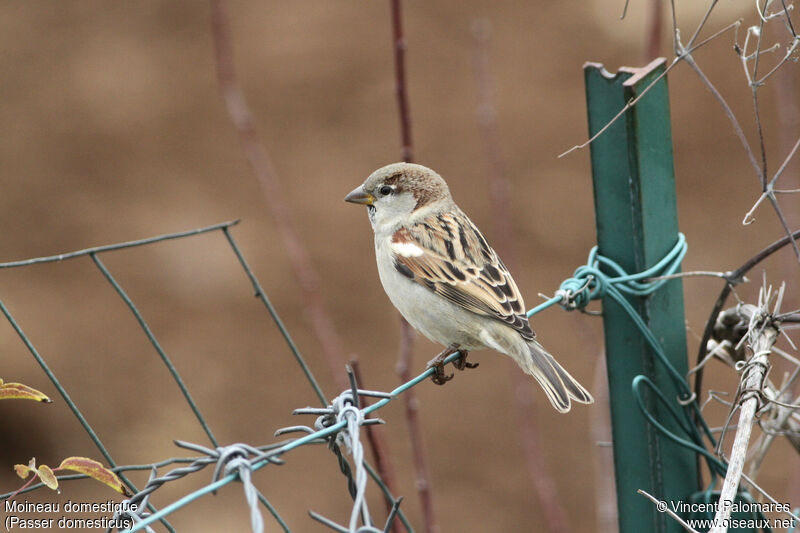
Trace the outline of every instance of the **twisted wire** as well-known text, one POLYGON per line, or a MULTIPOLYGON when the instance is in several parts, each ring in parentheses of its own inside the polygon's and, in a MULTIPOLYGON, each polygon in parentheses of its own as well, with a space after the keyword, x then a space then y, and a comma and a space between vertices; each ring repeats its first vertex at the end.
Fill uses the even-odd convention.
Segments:
MULTIPOLYGON (((272 463, 281 464, 280 456, 300 446, 325 441, 337 456, 340 468, 347 479, 348 490, 354 499, 347 528, 311 512, 313 518, 337 531, 352 533, 382 531, 373 525, 366 501, 367 476, 369 467, 364 458, 364 448, 360 440, 360 426, 383 422, 378 419, 366 419, 367 415, 383 407, 400 394, 430 377, 434 369, 429 369, 388 393, 358 389, 351 377, 352 387, 335 398, 327 407, 296 409, 295 414, 319 415, 313 427, 293 426, 277 430, 276 435, 299 431, 305 435, 286 442, 260 449, 244 444, 235 444, 211 449, 188 443, 175 443, 205 454, 187 466, 176 468, 159 478, 154 467, 146 486, 125 502, 139 505, 138 512, 119 513, 131 517, 133 525, 128 531, 152 531, 149 525, 188 503, 237 479, 241 481, 250 510, 252 531, 260 533, 264 530, 263 516, 258 508, 258 500, 267 507, 286 532, 290 530, 252 482, 252 472, 272 463), (158 511, 145 512, 149 496, 164 484, 200 470, 213 463, 215 467, 212 483, 158 511), (365 408, 359 407, 359 395, 376 397, 380 400, 365 408), (353 468, 340 450, 342 445, 352 457, 353 468)), ((591 300, 610 296, 623 307, 677 385, 681 396, 679 403, 697 411, 697 400, 690 395, 684 378, 672 367, 649 328, 627 300, 626 296, 647 296, 662 286, 667 279, 650 279, 670 275, 677 271, 687 250, 684 236, 679 234, 676 244, 658 263, 642 272, 630 275, 615 262, 599 254, 597 246, 591 250, 586 264, 576 269, 573 275, 561 284, 553 297, 527 312, 529 317, 556 304, 568 310, 584 309, 591 300)), ((191 232, 187 232, 32 260, 5 264, 0 267, 11 267, 88 255, 98 264, 97 254, 101 252, 221 229, 254 285, 257 295, 263 299, 297 358, 302 360, 236 246, 229 231, 230 222, 191 232)), ((642 384, 654 391, 663 403, 670 404, 653 383, 642 375, 633 381, 634 394, 648 421, 670 438, 703 454, 702 439, 671 405, 669 411, 681 429, 691 437, 688 441, 672 434, 647 411, 641 397, 642 384)), ((400 500, 388 496, 393 507, 384 531, 388 531, 397 515, 404 520, 399 509, 400 500)), ((318 396, 324 401, 324 397, 307 367, 301 364, 318 396)), ((718 472, 726 467, 715 458, 706 456, 713 469, 718 472)), ((461 356, 455 352, 444 361, 448 364, 461 356)), ((706 425, 702 422, 706 434, 713 440, 706 425)))

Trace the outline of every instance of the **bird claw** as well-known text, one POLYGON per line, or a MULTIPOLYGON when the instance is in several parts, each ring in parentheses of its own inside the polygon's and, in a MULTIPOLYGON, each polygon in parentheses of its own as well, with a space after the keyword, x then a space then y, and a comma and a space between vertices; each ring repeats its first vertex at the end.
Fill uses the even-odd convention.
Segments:
POLYGON ((434 372, 431 377, 433 382, 438 385, 442 385, 454 378, 454 374, 446 375, 444 371, 444 360, 450 355, 460 350, 460 357, 452 362, 454 367, 460 371, 462 371, 467 368, 475 368, 479 366, 479 363, 471 363, 467 361, 468 351, 459 349, 458 345, 451 345, 439 354, 433 359, 427 363, 427 369, 433 368, 434 372))
POLYGON ((447 382, 453 379, 454 374, 446 375, 444 371, 444 365, 442 361, 429 367, 434 369, 434 373, 431 377, 432 381, 437 385, 443 385, 447 382))
POLYGON ((479 363, 471 363, 467 361, 467 357, 469 352, 461 350, 459 358, 453 361, 454 367, 459 370, 462 371, 468 368, 470 369, 479 367, 479 363))

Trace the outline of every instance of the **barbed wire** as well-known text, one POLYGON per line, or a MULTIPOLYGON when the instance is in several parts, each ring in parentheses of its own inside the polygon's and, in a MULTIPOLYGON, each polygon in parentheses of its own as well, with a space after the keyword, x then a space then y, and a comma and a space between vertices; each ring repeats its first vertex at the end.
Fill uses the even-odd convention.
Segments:
MULTIPOLYGON (((149 512, 137 512, 130 532, 146 530, 156 521, 164 522, 167 515, 202 496, 215 491, 234 480, 242 480, 250 510, 252 531, 261 531, 263 523, 256 501, 267 507, 284 530, 290 530, 274 508, 252 485, 251 473, 269 464, 281 464, 280 456, 305 444, 327 442, 337 456, 354 500, 347 531, 376 531, 366 503, 367 476, 370 472, 360 440, 360 426, 367 424, 383 423, 380 419, 371 419, 366 416, 381 408, 401 394, 427 379, 435 370, 429 369, 388 393, 359 389, 352 372, 347 367, 351 388, 338 396, 324 408, 306 407, 295 411, 296 415, 311 414, 318 416, 313 429, 306 426, 294 426, 278 429, 276 437, 298 431, 305 435, 279 445, 258 448, 243 444, 218 447, 209 428, 207 435, 215 445, 213 449, 194 444, 175 442, 179 446, 205 454, 188 465, 174 469, 158 478, 156 465, 152 465, 150 478, 142 491, 130 486, 135 493, 128 503, 141 504, 140 511, 147 507, 149 512), (149 500, 152 494, 166 483, 197 472, 210 464, 216 464, 212 483, 159 510, 154 508, 149 500), (338 449, 342 443, 353 460, 355 475, 338 449), (359 401, 360 395, 378 398, 377 402, 362 408, 359 401)), ((669 275, 677 269, 686 250, 685 239, 681 235, 676 245, 662 261, 645 272, 632 276, 617 268, 615 278, 604 274, 598 268, 600 264, 613 267, 614 263, 598 255, 596 247, 589 255, 589 265, 578 269, 572 281, 566 282, 553 298, 530 311, 529 316, 560 302, 566 310, 585 306, 590 299, 613 293, 624 299, 620 291, 649 291, 648 287, 657 288, 664 280, 646 283, 639 280, 658 275, 669 275)), ((228 230, 229 226, 225 224, 128 243, 97 248, 51 257, 60 260, 88 255, 132 311, 143 330, 178 384, 183 382, 133 302, 99 259, 97 254, 127 246, 149 244, 181 236, 195 235, 216 229, 224 231, 227 240, 263 301, 268 300, 228 230)), ((392 509, 384 530, 388 530, 397 517, 412 531, 399 508, 400 500, 390 496, 392 509)), ((114 469, 122 474, 126 470, 117 466, 98 438, 96 443, 114 469)), ((44 361, 21 330, 16 326, 21 338, 45 368, 44 361)), ((65 398, 70 398, 51 371, 47 374, 65 398)), ((311 516, 337 530, 343 528, 315 513, 311 516)), ((42 262, 46 257, 14 263, 18 266, 42 262)), ((199 410, 192 409, 204 429, 207 425, 199 410)), ((447 364, 461 356, 456 352, 446 359, 447 364)), ((88 422, 81 417, 84 428, 95 434, 88 422)), ((8 321, 17 324, 3 305, 8 321)), ((187 389, 184 398, 191 405, 192 398, 187 389)), ((300 362, 304 360, 299 352, 293 352, 300 362)), ((274 319, 278 314, 267 304, 274 319)), ((81 413, 72 402, 76 415, 81 413)), ((290 338, 284 328, 285 338, 290 338)))

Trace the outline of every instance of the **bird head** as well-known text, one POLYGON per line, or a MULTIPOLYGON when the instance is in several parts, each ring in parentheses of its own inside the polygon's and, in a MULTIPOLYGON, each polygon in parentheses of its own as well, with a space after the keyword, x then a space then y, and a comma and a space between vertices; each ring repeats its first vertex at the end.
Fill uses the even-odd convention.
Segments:
POLYGON ((439 174, 424 166, 410 163, 395 163, 383 167, 372 173, 363 184, 352 191, 343 199, 347 202, 366 205, 371 223, 376 232, 379 228, 393 229, 435 209, 446 207, 452 200, 447 184, 439 174))

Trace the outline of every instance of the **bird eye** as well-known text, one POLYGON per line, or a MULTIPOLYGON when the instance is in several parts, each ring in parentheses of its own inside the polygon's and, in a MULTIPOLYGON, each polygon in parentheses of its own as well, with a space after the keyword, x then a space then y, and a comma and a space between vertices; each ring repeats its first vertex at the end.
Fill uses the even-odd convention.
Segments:
POLYGON ((393 192, 393 188, 391 186, 387 185, 383 185, 379 190, 380 194, 384 196, 391 194, 393 192))

